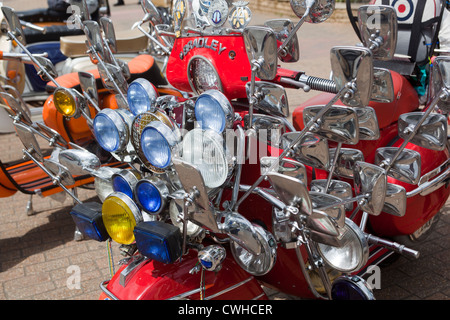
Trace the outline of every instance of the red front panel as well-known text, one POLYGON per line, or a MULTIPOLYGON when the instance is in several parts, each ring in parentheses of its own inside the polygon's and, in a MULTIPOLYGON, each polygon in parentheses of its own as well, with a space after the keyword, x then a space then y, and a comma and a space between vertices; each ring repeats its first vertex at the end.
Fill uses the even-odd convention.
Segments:
MULTIPOLYGON (((193 292, 184 298, 198 301, 201 297, 199 289, 201 284, 201 272, 190 274, 189 272, 198 262, 196 251, 190 250, 188 254, 182 257, 182 261, 171 264, 165 264, 154 261, 149 261, 136 272, 130 279, 125 287, 119 283, 120 273, 126 266, 118 271, 107 285, 107 289, 115 296, 121 300, 163 300, 170 299, 188 292, 193 292)), ((255 298, 262 299, 268 299, 258 282, 250 275, 237 265, 230 252, 227 252, 227 256, 222 265, 222 269, 218 272, 204 272, 204 284, 206 289, 203 294, 203 299, 210 297, 217 294, 213 299, 226 300, 250 300, 255 298)))
POLYGON ((212 36, 176 38, 172 52, 169 58, 166 74, 167 79, 171 85, 180 90, 190 92, 192 91, 188 78, 188 64, 191 59, 196 56, 202 56, 211 62, 218 74, 223 88, 223 92, 229 100, 236 98, 246 98, 245 84, 251 80, 251 73, 250 64, 246 52, 243 37, 240 35, 230 35, 226 36, 212 36))

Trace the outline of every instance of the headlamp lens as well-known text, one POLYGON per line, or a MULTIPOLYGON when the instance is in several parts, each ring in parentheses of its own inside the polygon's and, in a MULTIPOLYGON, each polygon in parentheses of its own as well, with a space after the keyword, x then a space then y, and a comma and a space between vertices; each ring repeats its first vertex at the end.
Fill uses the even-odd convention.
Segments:
POLYGON ((170 165, 172 157, 171 152, 171 147, 168 141, 165 137, 163 133, 156 128, 151 126, 146 126, 142 132, 141 139, 141 147, 145 157, 152 165, 160 169, 165 168, 170 165))
POLYGON ((222 133, 225 128, 226 124, 226 117, 224 111, 219 102, 219 101, 212 96, 207 94, 199 96, 195 104, 195 113, 196 121, 201 124, 202 129, 209 129, 213 130, 218 133, 222 133))
POLYGON ((66 90, 56 90, 53 96, 55 108, 57 109, 57 111, 67 117, 71 117, 75 114, 76 110, 76 103, 74 97, 66 90))
POLYGON ((226 180, 228 173, 228 164, 220 136, 214 132, 210 131, 206 131, 199 129, 194 129, 187 133, 183 139, 182 150, 183 154, 181 159, 197 166, 204 180, 206 187, 211 188, 215 188, 221 186, 226 180))
POLYGON ((356 225, 350 220, 346 219, 346 223, 343 228, 343 232, 340 240, 345 244, 341 247, 337 247, 320 243, 318 245, 319 253, 326 262, 329 265, 336 270, 348 273, 355 271, 362 267, 366 262, 368 258, 368 245, 365 237, 356 225))
POLYGON ((135 215, 139 210, 132 201, 132 200, 122 193, 113 193, 104 200, 102 207, 102 216, 103 222, 108 233, 113 240, 121 244, 131 244, 134 240, 133 230, 137 223, 135 215))
POLYGON ((105 150, 109 152, 114 152, 118 150, 120 143, 120 137, 119 132, 113 121, 105 114, 100 113, 95 117, 93 126, 94 128, 94 133, 97 140, 101 147, 105 150))
POLYGON ((136 198, 138 202, 145 211, 149 213, 155 213, 159 211, 162 205, 162 198, 160 193, 156 186, 148 181, 142 180, 136 186, 136 198))
POLYGON ((151 108, 156 99, 157 95, 156 91, 153 86, 147 79, 139 78, 132 82, 129 86, 127 94, 127 99, 129 107, 132 112, 135 116, 144 112, 150 111, 151 108))

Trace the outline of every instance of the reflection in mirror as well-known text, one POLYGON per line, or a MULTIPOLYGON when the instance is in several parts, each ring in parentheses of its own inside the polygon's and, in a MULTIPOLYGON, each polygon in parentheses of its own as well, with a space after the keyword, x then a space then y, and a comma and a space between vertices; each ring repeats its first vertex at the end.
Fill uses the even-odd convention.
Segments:
POLYGON ((104 59, 104 53, 103 42, 102 38, 101 31, 99 24, 95 21, 87 20, 89 21, 84 21, 85 28, 85 32, 87 37, 89 48, 93 48, 100 57, 102 59, 104 59))
MULTIPOLYGON (((409 140, 409 142, 424 148, 440 151, 446 149, 447 139, 447 117, 441 114, 432 113, 426 117, 424 121, 417 130, 416 134, 409 140)), ((412 112, 410 113, 403 114, 399 117, 398 126, 399 137, 405 140, 410 136, 417 124, 425 114, 422 112, 412 112)))
POLYGON ((251 26, 242 30, 248 58, 252 66, 252 70, 256 68, 256 76, 262 80, 271 80, 275 78, 277 70, 277 43, 275 35, 271 28, 256 26, 251 26))
MULTIPOLYGON (((328 181, 324 179, 317 179, 312 181, 311 182, 311 191, 323 193, 327 193, 333 196, 340 198, 341 200, 350 199, 352 198, 352 189, 351 185, 347 182, 338 180, 330 180, 330 184, 328 186, 328 181)), ((345 210, 348 211, 353 209, 353 203, 348 203, 344 205, 345 210)))
MULTIPOLYGON (((353 179, 354 173, 354 169, 356 162, 364 162, 364 156, 361 150, 356 149, 344 148, 340 148, 334 172, 335 175, 345 178, 353 179)), ((330 149, 330 157, 333 158, 337 149, 333 148, 334 149, 330 149)))
POLYGON ((331 64, 333 75, 333 79, 336 85, 338 91, 352 83, 354 83, 354 88, 352 87, 351 93, 347 93, 341 100, 345 105, 353 107, 364 107, 368 105, 372 93, 373 71, 373 63, 371 51, 366 48, 358 47, 333 47, 331 50, 331 64))
MULTIPOLYGON (((346 144, 355 144, 359 142, 359 126, 358 117, 355 109, 342 106, 333 106, 321 117, 320 126, 315 132, 315 133, 335 142, 340 142, 346 144)), ((319 113, 323 106, 307 106, 303 112, 303 120, 306 125, 319 113)))
POLYGON ((382 211, 390 214, 396 216, 403 217, 406 212, 406 200, 407 200, 405 188, 399 185, 395 184, 387 183, 387 191, 385 199, 385 203, 382 211))
POLYGON ((379 126, 375 110, 369 106, 364 108, 355 108, 358 117, 359 129, 359 140, 378 140, 380 137, 380 133, 379 126))
POLYGON ((381 212, 383 207, 386 194, 387 184, 387 178, 384 170, 378 166, 364 162, 356 162, 354 169, 354 183, 356 195, 364 195, 366 199, 360 202, 360 208, 367 213, 374 215, 379 215, 381 212))
POLYGON ((112 53, 117 53, 116 37, 115 34, 114 26, 111 19, 107 17, 102 17, 100 20, 101 25, 105 35, 106 40, 112 53))
POLYGON ((390 103, 394 101, 394 89, 392 77, 391 73, 388 69, 378 68, 374 68, 374 73, 373 88, 370 100, 372 101, 384 103, 390 103))
POLYGON ((4 92, 0 92, 0 97, 4 100, 6 104, 15 114, 19 116, 22 121, 31 126, 32 122, 32 121, 30 117, 30 114, 25 111, 21 104, 15 97, 8 93, 4 92))
POLYGON ((94 75, 90 73, 80 71, 82 72, 78 72, 79 79, 80 81, 80 85, 83 92, 84 93, 86 93, 90 100, 94 102, 97 107, 98 105, 98 94, 96 82, 94 75))
MULTIPOLYGON (((265 26, 271 28, 275 33, 276 38, 278 43, 280 44, 287 40, 289 33, 293 30, 294 26, 290 20, 286 19, 272 19, 274 20, 269 20, 264 23, 265 26)), ((287 63, 294 62, 298 62, 300 53, 299 46, 298 38, 296 35, 284 46, 284 50, 282 52, 278 52, 278 58, 283 62, 287 63)))
POLYGON ((146 14, 145 21, 149 21, 153 26, 164 23, 163 19, 160 13, 156 7, 152 2, 151 0, 143 0, 145 1, 140 1, 142 8, 146 14))
POLYGON ((26 45, 26 39, 19 19, 16 13, 12 8, 4 6, 1 7, 4 16, 9 25, 10 31, 22 45, 26 45))
POLYGON ((99 158, 95 155, 87 151, 76 149, 70 149, 66 150, 59 151, 58 161, 70 171, 72 175, 83 175, 92 173, 94 171, 99 169, 101 165, 99 158))
POLYGON ((334 221, 336 225, 340 228, 344 227, 345 223, 345 209, 343 204, 339 204, 342 202, 340 198, 331 194, 320 192, 312 191, 309 193, 313 207, 313 209, 322 208, 328 208, 321 211, 327 214, 334 221))
POLYGON ((34 65, 37 72, 41 79, 46 82, 51 81, 56 78, 58 77, 58 72, 57 74, 56 68, 52 62, 47 58, 39 56, 35 56, 34 58, 41 66, 35 65, 37 64, 34 65), (44 71, 40 68, 42 67, 45 71, 44 71))
MULTIPOLYGON (((278 164, 273 170, 279 173, 284 174, 297 179, 301 181, 307 185, 307 178, 306 167, 301 163, 297 161, 285 158, 280 160, 278 164)), ((278 161, 278 157, 271 157, 267 156, 265 157, 261 157, 260 162, 261 175, 266 175, 269 169, 275 161, 278 161)))
POLYGON ((436 98, 440 93, 443 89, 446 93, 447 98, 440 99, 437 105, 443 112, 448 114, 450 111, 450 99, 448 98, 450 90, 450 56, 437 56, 434 60, 431 66, 430 74, 429 97, 429 103, 436 98))
POLYGON ((384 60, 391 60, 393 57, 395 52, 397 41, 397 16, 394 7, 382 5, 368 5, 364 6, 361 6, 358 11, 358 17, 359 29, 364 46, 372 50, 375 59, 384 60))
POLYGON ((317 0, 313 1, 309 0, 291 0, 290 3, 292 9, 297 16, 302 19, 306 12, 308 15, 305 20, 306 21, 312 23, 320 23, 326 21, 332 14, 334 12, 335 2, 334 0, 317 0), (307 13, 307 8, 309 5, 311 9, 307 13))
POLYGON ((34 156, 35 156, 38 161, 43 161, 43 154, 39 145, 33 132, 28 126, 20 124, 21 123, 14 123, 15 129, 18 136, 27 151, 34 156))
MULTIPOLYGON (((298 161, 314 168, 322 169, 327 170, 330 165, 330 157, 328 145, 328 140, 315 134, 308 132, 299 143, 292 147, 292 157, 298 161)), ((299 132, 291 132, 283 134, 282 139, 282 148, 285 149, 294 141, 298 138, 299 132)))
POLYGON ((70 186, 75 184, 75 181, 69 170, 58 162, 50 158, 51 159, 44 159, 43 162, 43 166, 48 170, 56 177, 57 177, 59 183, 65 186, 70 186))
POLYGON ((391 164, 392 160, 397 153, 399 148, 394 147, 386 147, 377 149, 374 161, 375 165, 379 165, 383 163, 388 163, 392 165, 388 173, 389 176, 401 181, 411 184, 416 184, 419 182, 421 171, 421 157, 419 152, 412 150, 407 149, 403 149, 402 151, 393 164, 391 164))
MULTIPOLYGON (((258 109, 263 111, 269 114, 269 115, 285 117, 289 116, 289 108, 287 96, 286 92, 283 86, 267 82, 257 81, 255 84, 255 92, 254 94, 257 98, 258 102, 254 106, 258 109)), ((248 99, 250 99, 250 91, 251 83, 247 81, 246 87, 246 91, 248 99)))
POLYGON ((305 184, 299 180, 292 177, 275 172, 268 172, 267 176, 272 186, 282 201, 287 205, 297 207, 302 214, 312 215, 312 205, 310 197, 307 189, 305 184))

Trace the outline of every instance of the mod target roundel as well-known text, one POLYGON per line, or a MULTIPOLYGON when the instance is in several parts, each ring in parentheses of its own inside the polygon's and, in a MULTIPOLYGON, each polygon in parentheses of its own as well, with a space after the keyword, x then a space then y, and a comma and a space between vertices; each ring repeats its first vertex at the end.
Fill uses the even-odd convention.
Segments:
POLYGON ((398 21, 406 21, 412 17, 414 12, 414 5, 412 0, 394 0, 392 3, 392 7, 396 10, 397 16, 398 21))

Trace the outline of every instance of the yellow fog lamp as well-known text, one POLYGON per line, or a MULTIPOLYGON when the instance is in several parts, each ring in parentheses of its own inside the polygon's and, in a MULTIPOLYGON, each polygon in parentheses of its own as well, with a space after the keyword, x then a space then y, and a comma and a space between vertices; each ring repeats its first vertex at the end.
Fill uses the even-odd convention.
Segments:
POLYGON ((133 231, 137 224, 143 221, 142 215, 139 209, 132 199, 123 193, 119 192, 112 192, 104 201, 102 207, 102 216, 103 222, 108 233, 111 238, 118 243, 123 244, 131 244, 135 239, 133 231))
POLYGON ((77 118, 80 114, 81 104, 83 100, 81 96, 77 91, 70 89, 59 87, 53 92, 53 99, 55 107, 57 111, 66 117, 73 117, 77 118))

